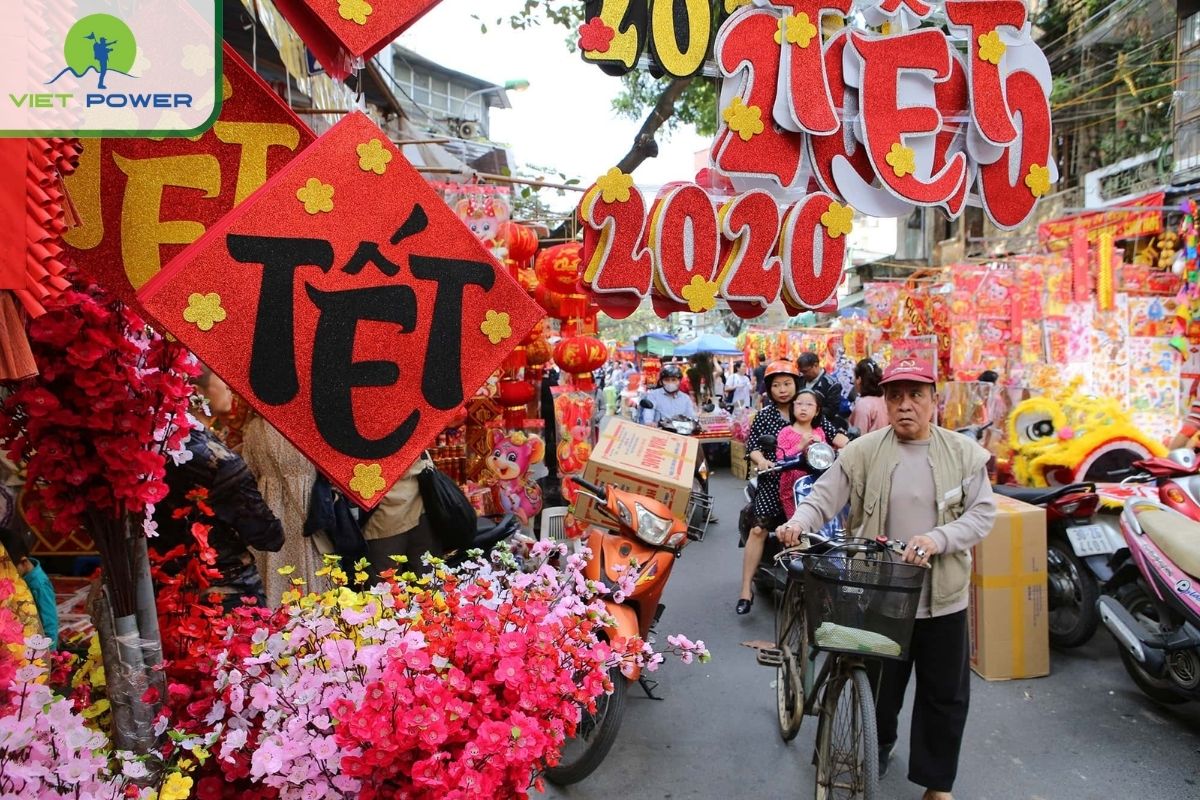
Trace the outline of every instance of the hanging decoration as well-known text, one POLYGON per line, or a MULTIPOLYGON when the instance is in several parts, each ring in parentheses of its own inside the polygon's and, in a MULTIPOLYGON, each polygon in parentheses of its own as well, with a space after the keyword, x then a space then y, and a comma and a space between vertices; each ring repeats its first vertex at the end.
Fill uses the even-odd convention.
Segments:
MULTIPOLYGON (((497 497, 499 508, 505 513, 514 514, 524 526, 529 526, 532 520, 542 509, 542 489, 529 475, 529 470, 543 461, 545 446, 541 437, 520 431, 508 431, 493 429, 491 433, 492 452, 484 459, 485 469, 478 483, 492 488, 497 497)), ((467 493, 475 494, 472 486, 467 493)))
POLYGON ((150 281, 139 294, 146 308, 325 472, 331 481, 364 507, 373 507, 427 445, 543 316, 540 311, 369 118, 357 113, 346 117, 150 281))
POLYGON ((72 203, 82 224, 62 234, 72 262, 127 304, 140 308, 136 292, 165 265, 312 143, 316 136, 229 45, 223 47, 223 101, 220 117, 210 130, 197 138, 109 138, 84 140, 77 171, 65 181, 72 203))
POLYGON ((438 4, 441 0, 275 0, 275 5, 300 36, 329 75, 340 80, 346 77, 379 52, 428 11, 438 4))

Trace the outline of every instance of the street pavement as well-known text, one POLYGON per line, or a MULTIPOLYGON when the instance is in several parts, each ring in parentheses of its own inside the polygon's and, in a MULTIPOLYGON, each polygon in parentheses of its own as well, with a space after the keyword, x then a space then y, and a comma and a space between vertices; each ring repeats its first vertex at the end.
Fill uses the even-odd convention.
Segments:
MULTIPOLYGON (((773 607, 768 599, 757 598, 751 615, 739 618, 733 613, 740 577, 741 550, 736 547, 736 524, 743 484, 722 470, 712 481, 719 520, 703 542, 690 544, 677 564, 665 596, 666 610, 659 625, 660 641, 673 632, 704 640, 714 657, 709 664, 668 663, 654 675, 662 701, 648 700, 638 687, 631 687, 627 712, 617 741, 607 759, 589 779, 569 788, 548 787, 544 797, 595 800, 658 798, 784 798, 813 796, 815 719, 807 717, 797 738, 787 745, 779 738, 775 721, 774 670, 756 665, 754 652, 741 643, 773 638, 773 607)), ((1089 645, 1069 653, 1052 652, 1052 675, 1027 681, 987 682, 973 675, 971 709, 955 793, 956 800, 1100 800, 1200 798, 1200 703, 1171 707, 1160 706, 1141 694, 1123 670, 1112 638, 1102 629, 1089 645)), ((892 766, 881 785, 886 799, 920 800, 922 789, 907 782, 907 705, 892 766)))

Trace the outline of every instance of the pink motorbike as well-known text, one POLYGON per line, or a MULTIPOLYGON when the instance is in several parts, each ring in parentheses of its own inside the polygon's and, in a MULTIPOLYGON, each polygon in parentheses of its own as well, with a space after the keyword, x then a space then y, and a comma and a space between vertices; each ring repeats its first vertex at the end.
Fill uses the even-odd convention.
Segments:
POLYGON ((1122 661, 1128 673, 1142 691, 1156 701, 1173 704, 1200 699, 1200 523, 1153 499, 1132 499, 1127 502, 1119 520, 1129 550, 1119 554, 1108 592, 1097 601, 1102 621, 1117 640, 1122 661))

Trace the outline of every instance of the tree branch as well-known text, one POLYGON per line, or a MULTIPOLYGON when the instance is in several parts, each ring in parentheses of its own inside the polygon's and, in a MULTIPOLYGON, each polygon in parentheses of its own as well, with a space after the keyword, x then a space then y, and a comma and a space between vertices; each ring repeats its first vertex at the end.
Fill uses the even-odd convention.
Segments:
POLYGON ((693 80, 693 78, 676 78, 663 90, 650 114, 643 123, 635 137, 633 145, 626 155, 618 162, 617 166, 623 173, 630 173, 648 158, 652 158, 658 156, 658 146, 654 136, 674 114, 676 103, 693 80))

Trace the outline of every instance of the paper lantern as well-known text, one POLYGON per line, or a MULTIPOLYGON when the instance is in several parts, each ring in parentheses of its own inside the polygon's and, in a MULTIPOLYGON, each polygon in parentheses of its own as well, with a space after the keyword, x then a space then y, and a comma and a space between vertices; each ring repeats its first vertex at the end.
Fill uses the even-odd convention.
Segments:
POLYGON ((529 343, 526 347, 526 361, 528 367, 540 367, 549 362, 552 356, 552 350, 550 345, 545 338, 539 338, 529 343))
POLYGON ((539 286, 539 282, 535 270, 528 268, 523 268, 518 270, 515 276, 520 286, 529 294, 533 295, 539 286))
POLYGON ((576 336, 561 340, 555 349, 555 361, 562 369, 573 377, 580 388, 589 390, 593 388, 592 372, 602 366, 607 359, 607 349, 601 341, 592 337, 576 336))
POLYGON ((540 282, 547 290, 564 294, 571 294, 578 291, 578 279, 582 264, 582 244, 574 242, 549 247, 539 253, 535 263, 535 271, 540 282))
POLYGON ((496 241, 508 250, 508 258, 514 261, 520 266, 525 266, 537 252, 538 246, 538 238, 536 233, 529 227, 510 221, 502 222, 496 235, 496 241))
POLYGON ((509 379, 500 381, 497 397, 504 410, 505 427, 511 428, 519 428, 524 424, 526 415, 526 408, 534 398, 536 392, 535 387, 529 382, 509 379))
POLYGON ((525 367, 527 363, 527 351, 525 345, 519 345, 505 358, 501 368, 506 372, 513 373, 525 367))

